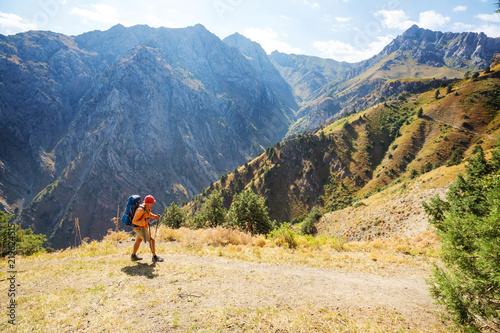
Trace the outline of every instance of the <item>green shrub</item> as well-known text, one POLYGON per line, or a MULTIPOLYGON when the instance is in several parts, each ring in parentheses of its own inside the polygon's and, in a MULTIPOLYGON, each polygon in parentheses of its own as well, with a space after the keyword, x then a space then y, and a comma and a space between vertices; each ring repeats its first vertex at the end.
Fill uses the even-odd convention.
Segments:
POLYGON ((172 202, 170 206, 171 207, 166 207, 165 210, 163 218, 161 222, 163 224, 173 229, 177 229, 185 225, 186 219, 186 213, 179 207, 173 202, 172 202))
POLYGON ((221 226, 226 223, 226 219, 227 211, 223 204, 223 200, 220 193, 218 191, 214 191, 207 197, 203 204, 201 208, 202 215, 205 222, 205 227, 212 227, 221 226))
POLYGON ((452 153, 449 159, 446 163, 447 166, 451 166, 460 164, 462 162, 463 158, 463 150, 459 147, 454 147, 456 146, 452 147, 452 153))
POLYGON ((437 196, 423 203, 424 208, 442 241, 442 249, 441 254, 442 266, 434 266, 432 278, 428 282, 430 286, 431 295, 446 308, 456 325, 469 332, 500 331, 500 204, 500 152, 498 148, 493 154, 492 162, 487 163, 481 146, 476 146, 471 158, 467 159, 466 171, 467 177, 459 175, 456 182, 451 185, 444 202, 437 196))
POLYGON ((302 234, 311 235, 315 235, 317 232, 316 224, 322 216, 322 214, 319 208, 316 207, 315 206, 304 220, 301 228, 301 232, 302 234))
POLYGON ((296 248, 298 245, 298 236, 296 232, 291 229, 289 223, 283 223, 280 227, 275 229, 267 235, 268 238, 274 240, 275 244, 281 246, 285 246, 289 248, 296 248))
POLYGON ((34 234, 30 228, 21 230, 20 225, 12 224, 8 222, 15 216, 13 215, 9 215, 2 211, 0 211, 0 242, 1 256, 9 255, 12 249, 15 249, 16 254, 21 255, 26 255, 28 256, 40 252, 45 252, 43 245, 47 240, 46 236, 42 234, 34 234), (14 248, 12 245, 12 235, 14 235, 15 243, 14 248))
POLYGON ((230 226, 237 227, 254 234, 267 234, 272 228, 264 198, 259 196, 249 189, 247 189, 242 192, 234 196, 229 212, 228 221, 230 226))

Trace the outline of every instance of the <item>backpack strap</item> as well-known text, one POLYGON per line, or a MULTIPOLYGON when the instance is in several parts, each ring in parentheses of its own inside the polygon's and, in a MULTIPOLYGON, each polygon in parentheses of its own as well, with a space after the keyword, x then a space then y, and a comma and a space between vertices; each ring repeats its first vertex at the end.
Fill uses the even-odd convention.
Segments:
MULTIPOLYGON (((143 210, 143 212, 140 218, 142 218, 144 216, 146 208, 143 204, 140 204, 138 208, 142 208, 143 210)), ((139 226, 133 223, 132 223, 133 225, 139 227, 139 226)), ((133 221, 133 216, 132 219, 133 221)))

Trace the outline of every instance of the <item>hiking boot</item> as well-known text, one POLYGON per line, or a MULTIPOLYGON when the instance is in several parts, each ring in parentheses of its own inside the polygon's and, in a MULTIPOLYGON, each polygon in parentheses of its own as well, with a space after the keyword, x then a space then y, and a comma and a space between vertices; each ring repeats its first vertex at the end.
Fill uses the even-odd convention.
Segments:
POLYGON ((164 260, 163 258, 159 257, 156 255, 154 256, 153 257, 153 262, 163 262, 164 260))
POLYGON ((131 256, 131 260, 134 261, 138 261, 144 259, 140 257, 139 258, 136 254, 132 254, 131 256))

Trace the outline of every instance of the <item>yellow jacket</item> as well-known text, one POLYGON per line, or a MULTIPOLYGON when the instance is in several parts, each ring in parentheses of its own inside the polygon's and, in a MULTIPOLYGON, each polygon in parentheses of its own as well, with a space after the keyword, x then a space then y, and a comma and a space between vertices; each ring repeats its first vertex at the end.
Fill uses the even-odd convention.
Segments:
POLYGON ((160 216, 151 213, 151 209, 146 206, 145 206, 140 205, 137 209, 134 215, 132 223, 133 225, 133 229, 139 229, 143 227, 148 227, 149 225, 149 219, 151 218, 158 219, 160 216))

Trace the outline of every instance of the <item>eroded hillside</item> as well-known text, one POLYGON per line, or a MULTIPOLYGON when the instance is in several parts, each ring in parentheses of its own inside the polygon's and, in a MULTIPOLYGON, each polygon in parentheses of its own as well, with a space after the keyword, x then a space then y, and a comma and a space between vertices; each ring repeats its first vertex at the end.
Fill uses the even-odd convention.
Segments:
MULTIPOLYGON (((202 198, 214 190, 219 190, 225 198, 225 205, 229 207, 232 196, 246 188, 250 188, 266 198, 271 217, 279 222, 300 220, 314 206, 320 206, 324 212, 337 211, 353 205, 365 205, 360 201, 386 189, 397 188, 403 192, 411 189, 417 176, 426 174, 439 167, 440 186, 427 187, 425 183, 420 183, 418 191, 435 195, 434 189, 448 186, 461 168, 450 166, 461 162, 468 155, 475 144, 481 144, 486 149, 494 147, 499 130, 500 80, 497 76, 498 66, 491 73, 483 74, 477 78, 464 80, 437 88, 429 87, 427 91, 415 93, 404 91, 379 104, 320 128, 311 133, 296 136, 267 149, 265 153, 220 179, 192 201, 191 208, 199 207, 202 198)), ((365 237, 366 226, 359 226, 359 232, 345 231, 341 234, 352 239, 365 237)), ((321 229, 327 233, 333 233, 326 225, 335 224, 332 219, 321 229)), ((374 236, 380 236, 391 231, 389 227, 374 236)), ((435 191, 442 193, 444 189, 435 191)))

